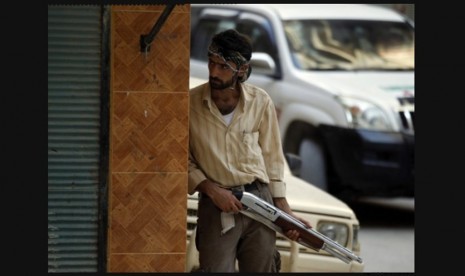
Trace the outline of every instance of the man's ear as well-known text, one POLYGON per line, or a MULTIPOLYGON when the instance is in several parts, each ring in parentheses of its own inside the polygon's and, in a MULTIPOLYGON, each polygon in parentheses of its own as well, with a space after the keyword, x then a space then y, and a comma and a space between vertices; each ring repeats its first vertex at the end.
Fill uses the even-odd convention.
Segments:
POLYGON ((249 64, 245 64, 241 66, 239 70, 238 75, 240 82, 245 82, 248 78, 249 77, 251 72, 251 68, 249 64))
POLYGON ((244 64, 238 69, 240 70, 238 70, 240 74, 239 73, 239 77, 244 77, 242 76, 247 75, 247 71, 249 68, 249 64, 244 64))

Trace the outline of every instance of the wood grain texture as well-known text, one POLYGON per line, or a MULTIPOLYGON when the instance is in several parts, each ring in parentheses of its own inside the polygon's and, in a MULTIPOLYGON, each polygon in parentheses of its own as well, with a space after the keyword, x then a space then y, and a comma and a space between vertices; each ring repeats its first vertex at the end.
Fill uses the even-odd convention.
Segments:
POLYGON ((163 11, 144 12, 130 11, 114 12, 112 20, 114 27, 112 42, 114 46, 113 63, 113 87, 115 91, 179 91, 186 92, 188 88, 189 66, 190 42, 190 14, 185 12, 179 12, 177 5, 161 27, 151 44, 148 52, 141 52, 140 45, 140 36, 149 34, 163 11))
POLYGON ((188 128, 188 103, 190 28, 190 5, 177 5, 167 19, 150 46, 150 52, 140 52, 140 36, 148 34, 164 10, 165 5, 122 5, 112 6, 111 17, 111 38, 110 153, 110 173, 108 219, 107 272, 184 272, 185 267, 186 251, 188 128))
POLYGON ((112 172, 187 172, 188 140, 188 95, 179 93, 115 93, 113 101, 112 129, 111 133, 112 145, 112 172))
POLYGON ((117 253, 184 253, 186 249, 185 237, 187 220, 186 216, 187 188, 185 184, 187 180, 187 174, 157 174, 123 173, 112 175, 112 179, 110 219, 110 252, 117 253))
POLYGON ((122 255, 116 254, 111 256, 111 260, 109 266, 112 272, 156 272, 160 273, 164 272, 168 273, 173 272, 184 272, 185 264, 185 254, 144 254, 122 255))

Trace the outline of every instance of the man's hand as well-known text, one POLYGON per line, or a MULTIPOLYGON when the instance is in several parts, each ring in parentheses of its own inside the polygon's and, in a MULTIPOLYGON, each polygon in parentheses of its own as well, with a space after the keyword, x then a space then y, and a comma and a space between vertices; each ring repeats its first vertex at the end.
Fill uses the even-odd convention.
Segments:
MULTIPOLYGON (((285 197, 281 197, 283 198, 273 198, 274 204, 275 206, 300 221, 309 228, 313 228, 312 227, 308 221, 295 215, 292 211, 285 197)), ((288 238, 294 241, 296 241, 299 237, 299 232, 296 230, 290 230, 285 233, 285 234, 288 238)))
POLYGON ((200 183, 197 187, 198 191, 206 194, 210 198, 211 198, 213 202, 217 207, 223 211, 228 213, 232 212, 236 214, 243 208, 241 202, 233 195, 231 191, 220 187, 215 183, 207 179, 200 183))

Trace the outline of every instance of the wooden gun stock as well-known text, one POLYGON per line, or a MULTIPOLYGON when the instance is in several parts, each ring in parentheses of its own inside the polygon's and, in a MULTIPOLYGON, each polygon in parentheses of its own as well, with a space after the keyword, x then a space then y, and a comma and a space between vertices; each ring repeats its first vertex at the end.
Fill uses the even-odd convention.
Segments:
POLYGON ((318 251, 323 247, 324 243, 324 241, 307 231, 306 228, 301 228, 303 227, 299 225, 282 216, 280 216, 273 222, 281 228, 284 233, 288 231, 289 230, 297 230, 299 233, 299 242, 304 243, 311 248, 317 251, 318 251))

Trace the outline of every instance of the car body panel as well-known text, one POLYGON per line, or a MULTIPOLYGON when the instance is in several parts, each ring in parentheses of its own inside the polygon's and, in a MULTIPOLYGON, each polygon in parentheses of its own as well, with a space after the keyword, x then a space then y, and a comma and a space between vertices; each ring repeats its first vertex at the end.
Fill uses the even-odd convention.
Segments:
MULTIPOLYGON (((254 52, 252 56, 252 74, 247 81, 262 88, 270 94, 277 111, 281 136, 285 151, 301 155, 303 162, 301 171, 308 172, 302 177, 313 183, 309 175, 325 174, 328 183, 316 184, 341 198, 348 196, 413 196, 413 155, 415 124, 414 41, 414 26, 412 21, 391 9, 374 5, 358 4, 194 4, 190 6, 193 13, 190 70, 193 77, 208 78, 208 69, 206 65, 206 54, 202 49, 212 32, 235 26, 255 37, 254 52), (335 41, 343 45, 343 31, 349 32, 359 46, 367 36, 359 34, 381 34, 402 34, 405 49, 400 56, 387 58, 378 52, 374 57, 369 55, 375 51, 375 39, 369 41, 370 46, 358 47, 353 61, 303 67, 296 60, 295 54, 305 54, 301 49, 316 52, 315 47, 308 46, 311 35, 298 30, 315 31, 315 18, 326 22, 339 32, 335 41), (372 135, 359 135, 358 147, 354 147, 343 156, 331 149, 338 143, 338 148, 343 147, 346 136, 334 137, 341 134, 365 133, 357 130, 368 130, 372 135), (312 141, 320 147, 319 166, 312 166, 323 170, 312 171, 310 158, 299 152, 305 141, 312 141), (257 53, 268 55, 273 61, 271 67, 261 68, 256 64, 267 63, 265 58, 259 59, 257 53), (396 140, 398 144, 386 146, 385 137, 406 137, 396 140), (293 47, 293 40, 288 32, 299 37, 294 41, 302 41, 300 50, 293 47), (348 131, 334 131, 323 133, 324 125, 348 131), (269 41, 265 48, 258 37, 267 36, 269 41), (359 163, 358 173, 354 174, 348 168, 359 163), (351 111, 362 110, 356 119, 351 111), (371 33, 373 22, 379 27, 371 33), (301 18, 305 23, 290 22, 301 18), (408 56, 408 62, 398 62, 408 56), (198 34, 204 39, 195 41, 198 34), (334 18, 337 22, 329 23, 334 18), (324 140, 331 136, 331 140, 324 140)), ((327 43, 325 48, 331 48, 332 43, 327 43)), ((315 56, 308 54, 309 60, 315 56)))

